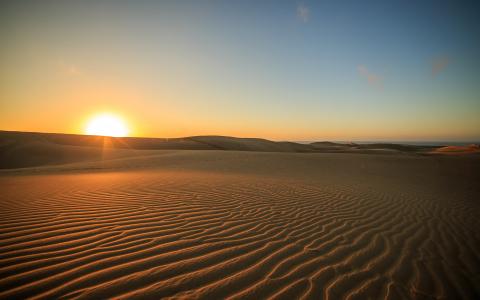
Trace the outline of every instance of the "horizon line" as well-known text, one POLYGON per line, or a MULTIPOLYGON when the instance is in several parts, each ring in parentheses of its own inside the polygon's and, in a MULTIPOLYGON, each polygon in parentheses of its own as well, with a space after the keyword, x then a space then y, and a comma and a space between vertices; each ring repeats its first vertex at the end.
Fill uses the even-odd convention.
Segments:
MULTIPOLYGON (((363 143, 367 144, 372 143, 389 143, 396 144, 421 143, 425 145, 428 143, 444 143, 451 143, 474 144, 480 144, 480 139, 476 140, 440 139, 414 139, 410 140, 406 139, 353 139, 349 140, 343 139, 300 139, 298 140, 272 139, 261 137, 243 137, 224 135, 207 134, 205 135, 196 135, 173 137, 133 136, 111 136, 93 135, 78 133, 48 132, 32 131, 10 130, 6 130, 0 129, 0 132, 20 133, 41 134, 71 135, 80 136, 102 137, 115 138, 127 138, 150 139, 176 139, 200 137, 225 137, 243 139, 261 139, 276 142, 310 143, 321 142, 351 143, 363 143)), ((431 144, 435 146, 440 144, 431 144)))

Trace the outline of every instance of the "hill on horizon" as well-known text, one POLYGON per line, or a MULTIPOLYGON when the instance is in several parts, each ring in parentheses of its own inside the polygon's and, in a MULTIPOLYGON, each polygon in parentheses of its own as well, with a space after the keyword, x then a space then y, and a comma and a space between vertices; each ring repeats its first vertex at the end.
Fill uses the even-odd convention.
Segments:
MULTIPOLYGON (((430 153, 444 147, 432 146, 421 146, 381 143, 367 144, 324 142, 315 142, 308 144, 284 141, 278 142, 260 138, 243 138, 223 136, 195 136, 179 138, 150 138, 128 137, 110 137, 74 134, 27 132, 10 131, 0 131, 0 169, 22 168, 52 164, 60 164, 91 160, 115 159, 127 156, 149 154, 144 151, 173 150, 210 150, 233 151, 279 152, 298 153, 366 153, 389 154, 399 153, 420 154, 430 153)), ((464 149, 460 151, 438 151, 438 153, 461 153, 464 149)))

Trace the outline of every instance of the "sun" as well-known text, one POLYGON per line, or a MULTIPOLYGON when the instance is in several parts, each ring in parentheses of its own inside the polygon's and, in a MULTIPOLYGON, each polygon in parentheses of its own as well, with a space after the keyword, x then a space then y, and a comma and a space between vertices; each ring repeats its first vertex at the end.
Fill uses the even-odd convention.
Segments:
POLYGON ((122 137, 127 136, 129 131, 125 123, 121 118, 111 114, 102 114, 96 116, 89 121, 87 125, 85 130, 86 134, 91 135, 109 136, 116 137, 122 137))

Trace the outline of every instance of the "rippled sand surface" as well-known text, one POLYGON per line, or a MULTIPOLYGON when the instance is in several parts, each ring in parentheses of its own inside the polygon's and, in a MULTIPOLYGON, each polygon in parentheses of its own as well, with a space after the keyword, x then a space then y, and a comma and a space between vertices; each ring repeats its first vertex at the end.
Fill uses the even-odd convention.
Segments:
POLYGON ((95 299, 118 298, 156 299, 169 297, 211 299, 345 299, 480 299, 480 197, 479 182, 480 161, 478 157, 439 157, 407 155, 324 154, 198 151, 160 151, 141 156, 105 161, 8 171, 0 174, 0 299, 55 299, 62 298, 95 299))

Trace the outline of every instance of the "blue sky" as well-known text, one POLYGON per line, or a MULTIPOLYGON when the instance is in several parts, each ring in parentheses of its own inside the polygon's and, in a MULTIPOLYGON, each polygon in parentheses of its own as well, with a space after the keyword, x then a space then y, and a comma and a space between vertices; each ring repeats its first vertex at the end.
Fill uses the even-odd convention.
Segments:
POLYGON ((474 1, 153 1, 3 1, 0 10, 0 37, 2 41, 0 67, 1 92, 0 129, 82 133, 84 118, 99 111, 114 111, 128 119, 134 135, 160 137, 214 134, 296 140, 480 140, 480 8, 474 1))

